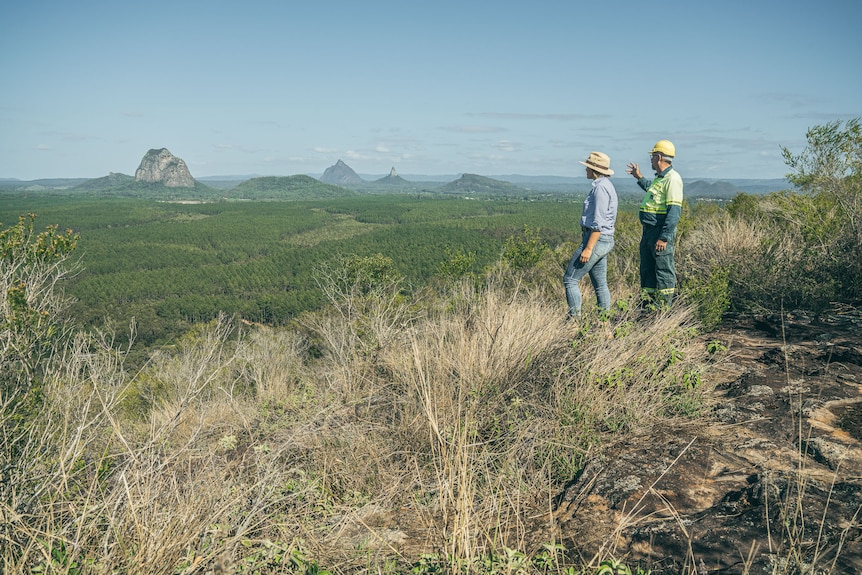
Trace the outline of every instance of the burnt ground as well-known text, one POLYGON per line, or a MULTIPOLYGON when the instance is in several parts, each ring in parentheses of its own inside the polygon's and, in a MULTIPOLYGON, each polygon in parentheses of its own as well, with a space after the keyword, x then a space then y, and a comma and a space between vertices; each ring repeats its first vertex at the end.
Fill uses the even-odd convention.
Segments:
MULTIPOLYGON (((816 316, 797 312, 776 316, 740 316, 728 318, 720 329, 706 336, 703 342, 719 341, 728 349, 716 355, 716 365, 704 376, 715 389, 703 417, 653 429, 604 450, 605 458, 590 461, 578 477, 569 482, 554 499, 552 512, 533 518, 522 534, 532 554, 549 542, 560 542, 568 552, 567 564, 597 564, 600 559, 612 557, 636 571, 637 566, 656 575, 679 574, 862 575, 862 310, 841 308, 816 316)), ((423 552, 437 551, 428 545, 429 526, 411 510, 391 511, 368 507, 361 516, 346 520, 335 536, 342 542, 369 541, 369 531, 382 547, 423 552)), ((547 498, 535 506, 547 509, 547 498)))
POLYGON ((651 431, 648 437, 634 438, 608 451, 614 456, 588 464, 583 473, 560 494, 556 511, 542 523, 543 541, 555 537, 588 559, 597 552, 658 573, 807 573, 862 574, 862 313, 850 307, 815 316, 799 313, 762 317, 732 317, 706 340, 720 340, 727 348, 725 359, 709 376, 717 386, 707 418, 651 431))

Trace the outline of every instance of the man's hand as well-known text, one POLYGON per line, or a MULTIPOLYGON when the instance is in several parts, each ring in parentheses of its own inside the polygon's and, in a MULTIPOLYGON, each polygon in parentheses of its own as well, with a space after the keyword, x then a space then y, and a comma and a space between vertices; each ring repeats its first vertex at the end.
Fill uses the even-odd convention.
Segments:
POLYGON ((581 252, 579 260, 581 263, 586 264, 589 260, 591 256, 592 252, 592 248, 586 247, 581 251, 581 252))
POLYGON ((667 246, 667 242, 663 240, 657 240, 655 247, 656 252, 662 252, 666 250, 667 246))
POLYGON ((626 172, 630 174, 637 179, 640 179, 642 176, 637 163, 629 163, 626 168, 626 172))

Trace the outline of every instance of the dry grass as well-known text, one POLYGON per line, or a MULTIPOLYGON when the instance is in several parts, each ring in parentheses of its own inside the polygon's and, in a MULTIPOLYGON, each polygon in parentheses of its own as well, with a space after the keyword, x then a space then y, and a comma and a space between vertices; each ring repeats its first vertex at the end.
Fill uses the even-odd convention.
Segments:
POLYGON ((110 340, 85 337, 54 366, 43 409, 12 470, 4 472, 2 559, 4 572, 111 573, 297 572, 323 565, 340 572, 409 565, 431 552, 449 567, 476 569, 478 559, 509 549, 536 549, 532 518, 548 511, 549 502, 589 455, 600 453, 606 440, 679 415, 679 398, 703 393, 703 387, 683 385, 684 375, 697 369, 703 352, 694 344, 690 312, 684 307, 642 319, 622 310, 605 322, 588 313, 580 324, 565 323, 562 302, 550 302, 508 280, 477 291, 465 284, 442 300, 425 303, 423 312, 394 289, 335 306, 332 313, 306 317, 300 330, 240 326, 223 317, 190 333, 172 350, 160 351, 139 374, 124 371, 121 353, 110 340), (674 350, 646 355, 646 349, 674 350))

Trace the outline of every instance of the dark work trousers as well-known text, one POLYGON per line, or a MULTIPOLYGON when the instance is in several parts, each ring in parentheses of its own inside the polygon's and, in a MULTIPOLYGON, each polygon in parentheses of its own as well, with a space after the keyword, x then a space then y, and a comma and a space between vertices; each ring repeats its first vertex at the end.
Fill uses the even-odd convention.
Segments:
POLYGON ((674 237, 668 239, 666 250, 657 253, 655 246, 661 235, 662 226, 655 226, 643 225, 643 232, 640 244, 640 269, 641 289, 646 298, 658 304, 670 305, 673 299, 675 291, 676 277, 674 263, 674 237))

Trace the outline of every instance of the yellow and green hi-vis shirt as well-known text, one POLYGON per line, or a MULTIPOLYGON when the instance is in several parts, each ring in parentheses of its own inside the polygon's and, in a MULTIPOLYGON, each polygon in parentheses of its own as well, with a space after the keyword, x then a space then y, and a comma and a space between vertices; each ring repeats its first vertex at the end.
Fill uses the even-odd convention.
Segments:
POLYGON ((646 192, 640 207, 640 222, 649 225, 663 225, 670 206, 682 206, 683 200, 683 182, 681 176, 670 166, 650 182, 644 181, 638 182, 646 192))

